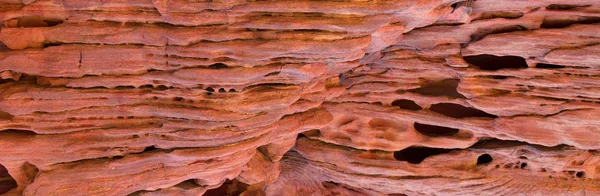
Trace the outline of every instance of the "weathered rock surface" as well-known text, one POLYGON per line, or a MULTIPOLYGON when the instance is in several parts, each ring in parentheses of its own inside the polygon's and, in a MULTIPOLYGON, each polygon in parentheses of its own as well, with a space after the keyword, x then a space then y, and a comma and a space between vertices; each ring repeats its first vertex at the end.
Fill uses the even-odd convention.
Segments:
POLYGON ((466 0, 349 0, 339 1, 293 0, 252 1, 248 0, 0 0, 0 134, 0 194, 15 195, 406 195, 600 195, 600 2, 596 0, 466 0))

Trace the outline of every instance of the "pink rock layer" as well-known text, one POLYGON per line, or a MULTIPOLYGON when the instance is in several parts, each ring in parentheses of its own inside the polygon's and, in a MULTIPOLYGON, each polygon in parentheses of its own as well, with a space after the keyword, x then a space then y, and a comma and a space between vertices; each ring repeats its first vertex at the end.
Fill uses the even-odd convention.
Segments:
POLYGON ((157 0, 2 0, 0 4, 0 148, 0 194, 15 195, 415 195, 600 195, 600 10, 600 2, 596 0, 504 0, 347 0, 343 1, 157 0))

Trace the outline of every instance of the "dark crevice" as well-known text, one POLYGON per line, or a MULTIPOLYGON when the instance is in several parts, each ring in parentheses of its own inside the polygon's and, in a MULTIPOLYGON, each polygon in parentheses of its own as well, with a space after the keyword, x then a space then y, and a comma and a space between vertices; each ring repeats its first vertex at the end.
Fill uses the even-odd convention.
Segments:
POLYGON ((411 147, 395 152, 394 153, 394 157, 396 160, 403 161, 414 164, 418 164, 420 163, 425 159, 431 156, 447 153, 451 152, 454 149, 441 149, 437 148, 417 147, 411 147))
POLYGON ((268 74, 265 75, 265 77, 273 76, 278 75, 281 73, 278 71, 276 72, 272 72, 268 74))
POLYGON ((117 86, 111 89, 119 90, 123 90, 134 89, 137 87, 130 85, 120 85, 118 86, 117 86))
POLYGON ((450 103, 437 103, 439 104, 434 104, 428 109, 431 111, 455 118, 480 117, 493 118, 497 118, 497 116, 485 112, 477 109, 463 106, 458 104, 450 103))
POLYGON ((576 24, 589 24, 600 23, 600 17, 591 17, 579 16, 581 17, 573 18, 552 18, 548 17, 544 19, 540 27, 541 28, 563 28, 576 24))
POLYGON ((493 138, 489 139, 483 139, 479 141, 475 144, 470 147, 470 148, 475 149, 492 149, 507 148, 511 148, 521 146, 526 146, 530 148, 532 148, 538 151, 542 151, 546 152, 553 151, 561 151, 574 148, 570 146, 562 144, 556 146, 550 147, 533 144, 532 144, 525 142, 516 141, 508 140, 501 140, 493 138))
POLYGON ((4 194, 17 187, 17 183, 9 173, 7 169, 4 165, 0 164, 0 194, 4 194))
POLYGON ((158 150, 160 149, 156 148, 153 144, 153 146, 149 146, 145 148, 142 152, 142 153, 146 153, 158 150))
POLYGON ((512 26, 507 26, 496 28, 487 28, 479 29, 469 37, 471 38, 470 42, 474 42, 482 39, 486 36, 492 34, 497 34, 510 32, 527 30, 528 29, 520 25, 510 25, 512 26))
POLYGON ((235 180, 228 180, 223 183, 220 187, 213 189, 211 189, 205 192, 204 196, 232 196, 239 195, 247 189, 249 185, 246 184, 238 181, 239 180, 233 179, 235 180))
POLYGON ((427 83, 423 85, 420 88, 414 89, 409 90, 409 92, 417 93, 422 95, 437 96, 445 96, 453 98, 466 98, 465 96, 461 94, 456 90, 460 81, 461 80, 455 79, 445 79, 445 80, 427 83))
POLYGON ((567 66, 553 64, 541 63, 537 63, 535 67, 538 68, 549 69, 553 69, 564 68, 567 66))
POLYGON ((401 108, 402 109, 412 110, 415 111, 420 110, 423 108, 414 102, 415 101, 404 99, 399 99, 401 100, 396 100, 392 102, 392 106, 397 106, 401 108))
POLYGON ((459 3, 462 3, 460 2, 456 2, 458 3, 454 3, 451 5, 452 9, 451 13, 453 13, 456 9, 457 8, 458 8, 459 3))
POLYGON ((325 181, 321 183, 322 186, 326 188, 332 188, 340 186, 338 185, 340 184, 332 181, 325 181))
MULTIPOLYGON (((53 46, 59 46, 65 44, 65 43, 57 41, 52 41, 54 42, 45 42, 43 43, 43 47, 45 48, 53 46)), ((80 55, 80 62, 81 60, 81 53, 80 55)))
POLYGON ((0 130, 0 138, 4 138, 9 136, 26 137, 30 137, 35 136, 38 134, 33 131, 29 130, 8 129, 7 129, 5 130, 0 130))
POLYGON ((82 64, 82 51, 78 52, 80 53, 79 56, 78 64, 78 68, 81 68, 82 64))
POLYGON ((228 66, 222 63, 214 63, 216 64, 212 64, 208 66, 208 68, 213 69, 221 69, 228 68, 228 66))
POLYGON ((490 76, 486 76, 489 78, 503 80, 501 79, 506 79, 510 77, 511 76, 496 75, 488 75, 490 76))
POLYGON ((489 70, 510 69, 514 69, 527 68, 528 66, 525 59, 519 56, 499 56, 484 54, 480 55, 468 56, 463 57, 465 61, 471 65, 475 66, 482 70, 489 70))
POLYGON ((439 137, 452 136, 458 133, 459 129, 452 128, 439 126, 423 124, 415 122, 414 124, 414 128, 420 133, 427 136, 432 137, 439 137))
POLYGON ((487 164, 493 161, 493 157, 491 155, 487 154, 483 154, 479 156, 477 160, 477 165, 480 165, 487 164))

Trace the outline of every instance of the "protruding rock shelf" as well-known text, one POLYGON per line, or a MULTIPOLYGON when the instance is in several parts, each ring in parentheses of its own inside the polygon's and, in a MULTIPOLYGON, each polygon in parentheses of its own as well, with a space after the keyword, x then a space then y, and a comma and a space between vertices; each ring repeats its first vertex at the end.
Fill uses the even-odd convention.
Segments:
POLYGON ((0 8, 0 195, 247 195, 520 195, 600 195, 600 8, 599 0, 281 0, 1 0, 0 8))

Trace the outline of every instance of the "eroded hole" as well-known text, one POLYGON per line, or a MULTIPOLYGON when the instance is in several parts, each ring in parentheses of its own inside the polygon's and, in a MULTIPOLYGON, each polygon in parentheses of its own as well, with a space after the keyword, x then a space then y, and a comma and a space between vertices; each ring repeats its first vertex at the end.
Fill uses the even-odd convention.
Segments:
POLYGON ((432 82, 425 84, 421 87, 416 89, 409 90, 409 92, 417 93, 422 95, 437 96, 445 96, 453 98, 467 98, 461 94, 457 91, 458 83, 459 85, 460 80, 456 79, 446 79, 440 81, 432 82))
POLYGON ((555 69, 564 68, 567 66, 553 64, 541 63, 537 63, 535 67, 537 68, 550 69, 555 69))
POLYGON ((22 169, 24 172, 26 179, 28 183, 33 183, 33 180, 34 182, 36 176, 39 171, 39 169, 34 165, 28 162, 25 162, 22 167, 22 169))
POLYGON ((185 99, 182 97, 175 97, 174 96, 173 101, 179 102, 183 102, 185 99))
POLYGON ((149 146, 145 148, 142 152, 145 153, 155 151, 159 149, 157 148, 153 145, 154 146, 149 146))
POLYGON ((492 118, 496 118, 497 116, 485 112, 477 109, 463 106, 458 104, 450 103, 437 103, 439 104, 434 104, 428 109, 431 111, 455 118, 480 117, 492 118))
POLYGON ((452 128, 439 126, 423 124, 415 122, 414 124, 414 128, 420 133, 427 136, 432 137, 452 136, 458 133, 459 129, 452 128))
POLYGON ((420 110, 423 108, 414 102, 415 101, 404 99, 399 99, 401 100, 396 100, 392 102, 392 106, 397 106, 401 108, 401 109, 414 110, 412 111, 420 110))
POLYGON ((239 181, 234 179, 235 180, 228 180, 223 183, 220 187, 213 189, 211 189, 205 192, 204 196, 223 196, 227 195, 227 196, 231 195, 231 196, 235 195, 239 195, 243 192, 248 188, 248 185, 239 181))
POLYGON ((17 183, 9 173, 7 169, 4 165, 0 164, 0 194, 4 194, 17 187, 17 183))
POLYGON ((585 172, 581 171, 577 172, 576 172, 575 176, 576 174, 576 177, 581 178, 585 177, 585 172))
POLYGON ((214 63, 216 64, 212 64, 208 66, 208 68, 213 69, 221 69, 228 68, 228 66, 222 63, 214 63))
POLYGON ((4 22, 4 26, 7 27, 48 27, 55 26, 59 24, 63 23, 63 20, 57 19, 48 18, 37 16, 26 16, 28 17, 23 17, 19 18, 11 19, 4 22))
POLYGON ((477 165, 480 165, 487 164, 493 161, 493 157, 491 155, 487 154, 483 154, 479 156, 477 160, 477 165))
POLYGON ((394 157, 396 160, 403 161, 414 164, 418 164, 428 157, 440 154, 447 153, 453 150, 454 149, 441 149, 437 148, 417 147, 410 147, 399 151, 395 151, 394 153, 394 157))
POLYGON ((168 86, 162 85, 158 85, 155 89, 159 91, 164 91, 170 88, 166 87, 168 86))
POLYGON ((480 55, 468 56, 463 57, 466 62, 483 70, 489 70, 510 69, 514 69, 527 68, 528 66, 524 58, 517 56, 499 56, 484 54, 480 55))

